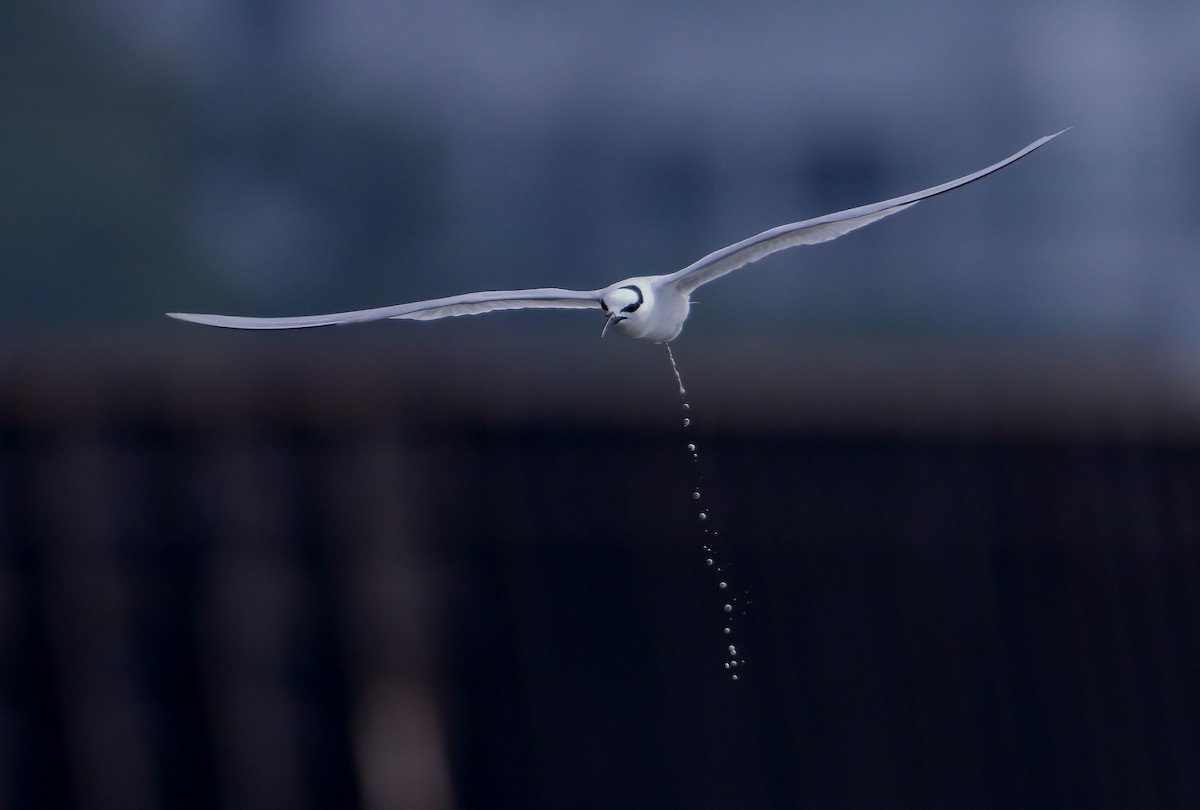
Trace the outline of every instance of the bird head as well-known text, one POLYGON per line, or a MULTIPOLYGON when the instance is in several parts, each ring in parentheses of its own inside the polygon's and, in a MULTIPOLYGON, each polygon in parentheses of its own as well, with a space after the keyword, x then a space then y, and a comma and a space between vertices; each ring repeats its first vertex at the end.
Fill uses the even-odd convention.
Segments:
POLYGON ((617 332, 625 332, 629 330, 629 325, 622 327, 618 325, 628 321, 635 323, 645 317, 647 310, 642 307, 647 301, 640 286, 630 284, 613 290, 604 295, 601 300, 601 305, 607 315, 602 332, 602 337, 611 325, 617 332))

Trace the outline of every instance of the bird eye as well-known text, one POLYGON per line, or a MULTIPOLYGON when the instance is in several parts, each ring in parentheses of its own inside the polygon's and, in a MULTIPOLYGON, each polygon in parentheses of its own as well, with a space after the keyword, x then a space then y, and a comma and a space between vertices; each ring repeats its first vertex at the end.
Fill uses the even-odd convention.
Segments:
POLYGON ((623 308, 622 312, 630 313, 634 312, 640 308, 642 302, 636 302, 623 308))
POLYGON ((606 303, 602 300, 600 303, 603 310, 603 311, 608 312, 608 307, 606 303))

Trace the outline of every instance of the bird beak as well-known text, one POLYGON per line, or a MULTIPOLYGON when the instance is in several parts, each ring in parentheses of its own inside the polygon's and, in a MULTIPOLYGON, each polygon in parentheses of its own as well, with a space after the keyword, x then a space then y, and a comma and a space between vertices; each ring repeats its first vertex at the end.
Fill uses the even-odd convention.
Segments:
POLYGON ((607 313, 605 322, 601 334, 603 338, 609 327, 627 319, 626 316, 617 315, 611 311, 607 313))

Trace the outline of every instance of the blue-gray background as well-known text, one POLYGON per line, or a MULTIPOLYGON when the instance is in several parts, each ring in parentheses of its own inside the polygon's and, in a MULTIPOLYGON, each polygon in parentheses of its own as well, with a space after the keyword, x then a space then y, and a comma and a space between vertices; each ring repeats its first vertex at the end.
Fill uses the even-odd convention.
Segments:
MULTIPOLYGON (((1195 342, 1200 199, 1200 12, 1190 2, 993 4, 745 3, 302 2, 81 0, 6 4, 4 34, 0 323, 7 334, 104 333, 174 334, 157 314, 167 308, 282 314, 361 307, 483 288, 555 284, 589 289, 627 275, 671 271, 718 247, 770 226, 920 188, 978 168, 1049 132, 1074 125, 1069 136, 1018 168, 834 246, 788 254, 704 293, 704 311, 687 330, 709 336, 813 335, 1135 344, 1149 353, 1195 342)), ((544 315, 504 318, 490 335, 537 329, 544 315)), ((567 321, 561 332, 591 328, 567 321)))
POLYGON ((1200 353, 1200 7, 1194 2, 580 2, 324 0, 9 0, 0 7, 0 805, 19 807, 748 807, 1192 807, 1200 803, 1200 601, 1200 353), (590 289, 629 275, 668 272, 767 227, 916 190, 970 172, 1068 125, 1072 131, 1013 168, 833 243, 785 252, 703 289, 677 349, 696 421, 687 431, 662 349, 599 336, 598 316, 543 312, 278 334, 225 333, 166 320, 164 310, 280 315, 362 308, 478 289, 552 285, 590 289), (702 563, 687 441, 704 450, 705 495, 738 596, 756 603, 746 620, 744 681, 729 689, 716 584, 702 563))

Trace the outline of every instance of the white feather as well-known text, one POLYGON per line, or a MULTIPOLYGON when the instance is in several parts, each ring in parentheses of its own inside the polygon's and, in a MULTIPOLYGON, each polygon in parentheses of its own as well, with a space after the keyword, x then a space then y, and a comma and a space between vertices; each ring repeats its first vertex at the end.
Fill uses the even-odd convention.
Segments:
POLYGON ((503 310, 538 308, 577 309, 599 309, 601 300, 599 291, 578 291, 554 288, 540 288, 514 291, 486 291, 370 309, 318 315, 272 318, 180 313, 167 313, 170 317, 211 326, 240 329, 292 329, 388 319, 429 320, 503 310))
POLYGON ((1013 155, 976 172, 924 190, 891 199, 777 227, 711 253, 691 265, 664 278, 663 285, 670 285, 684 293, 689 293, 699 286, 773 253, 794 246, 815 244, 828 241, 903 210, 922 200, 950 191, 982 178, 1011 164, 1039 148, 1067 130, 1063 130, 1032 143, 1013 155))

